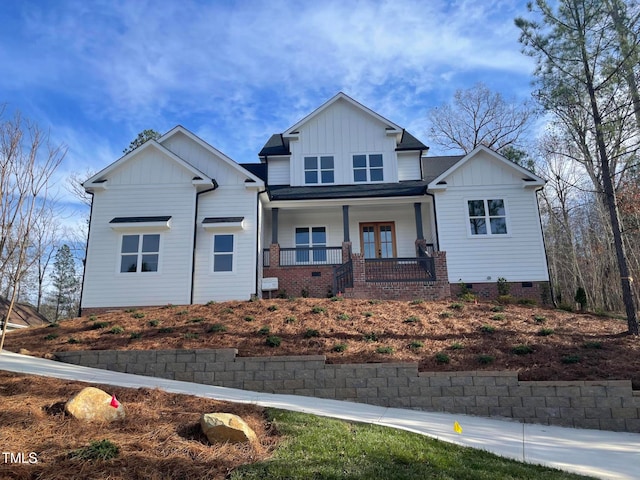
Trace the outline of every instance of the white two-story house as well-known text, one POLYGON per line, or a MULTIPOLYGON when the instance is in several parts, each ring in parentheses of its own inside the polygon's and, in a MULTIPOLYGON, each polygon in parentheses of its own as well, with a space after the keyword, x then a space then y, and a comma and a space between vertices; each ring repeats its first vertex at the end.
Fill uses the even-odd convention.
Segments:
POLYGON ((259 153, 260 163, 238 164, 182 127, 176 127, 156 141, 149 141, 84 182, 85 190, 94 194, 82 300, 83 309, 149 305, 203 303, 210 300, 247 299, 274 289, 288 296, 325 296, 339 293, 353 297, 386 298, 446 298, 462 283, 482 297, 495 296, 498 277, 508 280, 514 294, 539 299, 548 293, 548 274, 536 193, 545 184, 540 177, 482 146, 465 156, 427 157, 428 147, 404 130, 341 92, 284 132, 272 136, 259 153))

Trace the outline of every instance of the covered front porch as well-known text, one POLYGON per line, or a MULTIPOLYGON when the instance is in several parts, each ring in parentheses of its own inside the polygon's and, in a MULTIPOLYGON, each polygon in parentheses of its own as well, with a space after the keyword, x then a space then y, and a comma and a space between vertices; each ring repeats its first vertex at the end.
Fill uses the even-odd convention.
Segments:
POLYGON ((354 199, 348 204, 333 201, 295 202, 277 202, 266 209, 263 235, 262 278, 278 278, 278 290, 284 295, 321 297, 342 294, 348 297, 401 299, 426 298, 440 298, 450 296, 446 265, 446 254, 438 250, 435 217, 430 197, 421 197, 413 200, 391 198, 376 202, 354 199))

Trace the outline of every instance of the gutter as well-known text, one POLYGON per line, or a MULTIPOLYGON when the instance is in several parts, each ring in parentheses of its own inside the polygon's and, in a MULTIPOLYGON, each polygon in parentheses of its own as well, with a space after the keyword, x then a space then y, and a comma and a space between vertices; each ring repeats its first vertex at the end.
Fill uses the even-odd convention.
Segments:
POLYGON ((196 193, 194 215, 194 228, 192 250, 191 280, 190 291, 190 304, 193 304, 194 291, 195 271, 196 244, 197 230, 197 220, 198 214, 199 196, 202 194, 211 192, 217 189, 219 185, 214 179, 212 179, 213 187, 204 190, 196 193))
POLYGON ((88 227, 86 244, 85 251, 85 255, 83 261, 83 270, 80 295, 80 300, 78 308, 78 317, 82 316, 83 293, 84 291, 86 272, 86 266, 88 255, 89 240, 90 236, 91 228, 91 221, 93 217, 94 193, 92 192, 85 192, 90 194, 91 196, 90 214, 88 227))
MULTIPOLYGON (((255 294, 257 298, 259 290, 258 290, 260 279, 258 274, 259 272, 259 262, 263 262, 263 253, 259 247, 260 240, 259 238, 262 233, 262 226, 264 222, 264 218, 261 222, 258 222, 259 217, 259 211, 261 207, 260 196, 263 193, 267 193, 268 196, 268 190, 265 183, 265 189, 257 192, 256 201, 257 201, 256 208, 256 223, 261 228, 256 228, 257 235, 256 236, 256 246, 255 248, 257 253, 256 264, 255 294)), ((265 265, 262 265, 263 270, 265 265)))

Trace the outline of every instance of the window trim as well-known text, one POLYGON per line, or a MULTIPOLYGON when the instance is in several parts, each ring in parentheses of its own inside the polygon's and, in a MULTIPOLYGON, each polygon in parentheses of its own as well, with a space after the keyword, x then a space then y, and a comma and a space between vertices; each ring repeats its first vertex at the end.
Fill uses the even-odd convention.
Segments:
POLYGON ((237 235, 234 233, 228 232, 212 233, 211 240, 211 273, 215 275, 223 275, 234 274, 236 271, 236 263, 237 239, 237 235), (232 245, 232 252, 215 252, 215 236, 231 236, 233 244, 232 245), (216 255, 229 255, 229 253, 232 257, 231 262, 231 270, 217 271, 215 269, 215 261, 216 255))
POLYGON ((303 155, 303 185, 334 185, 336 182, 336 169, 335 156, 327 154, 319 154, 315 155, 303 155), (330 169, 322 169, 322 158, 331 158, 333 162, 333 167, 330 169), (317 174, 318 182, 306 182, 306 172, 315 172, 317 174), (329 171, 333 173, 333 182, 322 182, 322 173, 325 172, 329 172, 329 171), (307 169, 305 164, 307 158, 312 158, 316 159, 316 169, 307 169))
MULTIPOLYGON (((309 234, 309 239, 310 241, 308 245, 309 248, 316 247, 328 247, 328 227, 325 225, 310 225, 306 226, 294 226, 293 231, 293 244, 295 248, 299 248, 296 237, 298 229, 307 229, 309 234), (315 228, 320 228, 324 229, 325 239, 325 244, 317 244, 317 245, 313 243, 313 234, 312 230, 315 228)), ((305 262, 304 261, 298 262, 297 255, 296 251, 296 260, 295 265, 322 265, 326 264, 326 250, 325 253, 325 259, 323 260, 317 261, 313 259, 313 250, 311 253, 309 260, 305 262)))
POLYGON ((120 234, 119 238, 116 268, 116 273, 120 275, 157 275, 162 273, 162 261, 163 235, 159 232, 149 232, 145 231, 131 232, 127 231, 120 234), (138 236, 138 249, 135 253, 137 258, 136 265, 136 272, 131 272, 127 271, 123 272, 121 269, 123 255, 134 255, 134 252, 122 252, 123 242, 125 236, 138 236), (158 261, 157 270, 153 271, 141 271, 142 256, 145 254, 158 254, 158 261), (143 252, 142 247, 144 240, 144 236, 149 235, 158 235, 158 252, 143 252))
POLYGON ((384 167, 385 163, 384 158, 384 154, 380 152, 373 153, 351 153, 351 163, 352 179, 354 184, 377 183, 384 183, 385 179, 385 171, 384 167), (371 155, 380 155, 383 164, 379 167, 372 167, 376 170, 381 170, 382 174, 382 180, 371 180, 371 155), (360 167, 356 168, 354 164, 355 158, 357 156, 365 156, 365 167, 360 167), (355 176, 356 170, 365 171, 366 175, 366 180, 362 181, 356 181, 355 176))
POLYGON ((512 236, 512 233, 509 218, 510 217, 509 212, 507 199, 505 197, 499 198, 499 195, 493 196, 486 196, 471 197, 465 198, 464 203, 465 213, 466 229, 468 238, 507 238, 512 236), (485 214, 484 217, 471 217, 469 213, 469 207, 468 203, 472 201, 483 201, 485 210, 485 214), (488 200, 501 200, 503 203, 504 211, 504 215, 495 216, 489 216, 488 200), (482 234, 475 234, 472 232, 470 220, 473 218, 484 218, 487 229, 487 232, 482 234), (491 233, 490 221, 491 218, 504 218, 505 221, 506 233, 491 233))

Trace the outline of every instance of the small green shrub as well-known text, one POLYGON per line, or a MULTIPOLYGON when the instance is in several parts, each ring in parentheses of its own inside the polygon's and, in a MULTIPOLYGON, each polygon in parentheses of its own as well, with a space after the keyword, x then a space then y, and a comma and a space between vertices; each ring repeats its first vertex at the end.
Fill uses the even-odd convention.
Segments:
POLYGON ((482 333, 486 333, 491 334, 495 332, 496 330, 496 328, 490 325, 483 325, 479 328, 482 333))
POLYGON ((369 311, 367 311, 363 313, 364 317, 369 318, 373 316, 373 313, 369 311))
POLYGON ((554 332, 554 330, 549 328, 541 328, 537 333, 538 336, 549 336, 553 334, 554 332))
POLYGON ((140 332, 132 332, 130 335, 130 339, 132 340, 136 339, 140 339, 142 337, 142 333, 140 332))
POLYGON ((375 332, 371 332, 363 335, 363 340, 366 342, 374 342, 378 341, 378 337, 376 333, 375 332))
POLYGON ((255 317, 251 315, 248 315, 244 317, 244 320, 247 322, 251 322, 255 320, 255 317))
POLYGON ((278 310, 278 306, 274 304, 275 305, 270 305, 267 309, 268 311, 273 312, 278 310))
POLYGON ((408 346, 408 348, 414 351, 416 351, 424 347, 424 343, 422 341, 416 340, 417 341, 412 341, 408 346))
POLYGON ((394 350, 392 347, 388 346, 381 346, 376 349, 376 353, 381 354, 392 354, 394 350))
POLYGON ((425 302, 424 301, 423 299, 415 299, 410 302, 411 305, 419 305, 425 302))
POLYGON ((77 339, 73 337, 70 337, 67 341, 68 344, 77 344, 81 342, 77 339))
POLYGON ((501 296, 505 296, 509 295, 510 289, 510 285, 505 277, 501 277, 497 279, 497 287, 498 295, 501 296))
POLYGON ((162 308, 165 309, 171 309, 176 308, 176 306, 172 304, 170 304, 170 303, 166 305, 162 308))
POLYGON ((522 299, 518 299, 517 303, 520 305, 527 306, 533 306, 537 305, 537 304, 536 300, 529 298, 520 298, 522 299))
POLYGON ((509 305, 507 304, 512 304, 516 301, 515 300, 511 295, 499 295, 496 299, 496 301, 500 304, 509 305))
POLYGON ((443 311, 439 313, 439 317, 442 318, 451 318, 453 315, 453 313, 448 311, 443 311))
POLYGON ((304 338, 309 338, 318 337, 320 336, 320 332, 318 330, 314 329, 307 329, 304 334, 304 338))
POLYGON ((583 347, 589 349, 602 349, 602 343, 598 341, 588 341, 583 343, 583 347))
POLYGON ((169 327, 161 327, 163 328, 159 328, 158 332, 164 334, 171 333, 173 332, 173 328, 169 327))
POLYGON ((230 314, 234 312, 234 309, 231 307, 226 307, 221 310, 221 313, 226 314, 230 314))
POLYGON ((186 339, 197 339, 199 338, 199 334, 198 333, 188 332, 186 333, 184 333, 183 338, 186 339))
POLYGON ((345 321, 350 319, 350 316, 346 313, 342 313, 337 316, 338 320, 343 320, 345 321))
POLYGON ((327 312, 326 308, 318 306, 314 306, 311 311, 311 313, 316 314, 325 313, 327 312))
POLYGON ((180 310, 175 313, 177 316, 181 316, 186 315, 188 314, 188 310, 184 309, 186 310, 180 310))
POLYGON ((151 327, 155 327, 159 325, 160 323, 160 321, 156 319, 149 321, 148 324, 151 327))
POLYGON ((331 295, 330 300, 335 302, 339 301, 343 301, 344 299, 345 298, 341 295, 337 296, 332 296, 331 295))
POLYGON ((46 327, 49 328, 56 328, 60 326, 59 323, 55 322, 51 323, 46 327))
POLYGON ((492 320, 497 321, 501 321, 505 320, 506 317, 505 314, 501 313, 495 313, 491 318, 492 320))
POLYGON ((143 312, 136 312, 136 313, 131 314, 132 318, 138 319, 141 319, 145 317, 145 313, 143 312))
POLYGON ((489 355, 483 355, 480 355, 477 357, 478 363, 485 365, 493 363, 495 359, 493 356, 489 355))
POLYGON ((124 328, 121 326, 113 326, 109 331, 110 334, 120 334, 124 333, 124 328))
POLYGON ((102 322, 94 322, 90 327, 90 329, 94 330, 101 329, 108 327, 110 324, 111 323, 104 321, 100 321, 102 322))
POLYGON ((534 317, 534 321, 539 324, 542 324, 546 322, 546 317, 541 315, 535 315, 534 317))
POLYGON ((270 331, 270 327, 268 326, 264 326, 258 330, 257 333, 260 335, 269 335, 270 331))
POLYGON ((456 302, 449 305, 449 308, 453 310, 457 310, 460 311, 464 309, 464 304, 457 302, 456 302))
POLYGON ((270 346, 271 347, 277 347, 281 345, 282 340, 280 337, 276 336, 268 336, 265 341, 266 345, 270 346))
POLYGON ((512 348, 511 352, 517 355, 524 355, 528 354, 533 353, 533 348, 530 346, 525 344, 521 344, 516 346, 512 348))
POLYGON ((502 305, 495 305, 490 309, 492 313, 493 312, 503 312, 505 309, 506 308, 502 305))
POLYGON ((290 324, 295 323, 296 321, 296 317, 294 316, 287 316, 284 321, 285 323, 290 324))
POLYGON ((89 321, 95 321, 97 320, 97 316, 95 315, 90 315, 88 318, 89 321))
POLYGON ((381 303, 382 301, 378 299, 372 299, 367 302, 371 305, 376 305, 381 303))
POLYGON ((225 325, 220 323, 217 323, 212 325, 208 328, 207 333, 219 333, 224 332, 228 329, 225 325))
POLYGON ((477 299, 476 295, 475 295, 471 293, 468 293, 464 294, 458 295, 458 297, 461 301, 469 303, 476 301, 477 299))
POLYGON ((108 440, 104 439, 99 441, 92 441, 89 446, 83 447, 73 451, 69 454, 69 458, 73 460, 80 460, 84 461, 89 460, 98 461, 96 460, 107 461, 116 458, 119 454, 119 447, 115 444, 108 440))
POLYGON ((450 358, 446 353, 440 352, 435 355, 435 359, 437 363, 442 364, 446 364, 450 363, 450 358))
POLYGON ((464 345, 458 342, 454 343, 449 347, 452 350, 460 350, 464 349, 464 345))
POLYGON ((566 355, 561 358, 561 362, 564 364, 573 364, 578 363, 581 361, 581 357, 577 355, 566 355))
POLYGON ((134 308, 128 308, 130 309, 125 309, 124 312, 127 313, 132 313, 136 312, 136 309, 134 308))
POLYGON ((192 323, 200 323, 204 321, 204 318, 200 317, 195 317, 197 318, 190 319, 189 322, 192 323))
POLYGON ((216 301, 212 300, 208 301, 206 304, 207 306, 211 306, 216 304, 216 301))
POLYGON ((340 353, 346 351, 347 347, 348 347, 346 343, 337 343, 332 349, 332 351, 340 353))
POLYGON ((402 321, 404 322, 402 323, 413 324, 420 323, 420 321, 418 317, 414 316, 411 316, 402 321))

